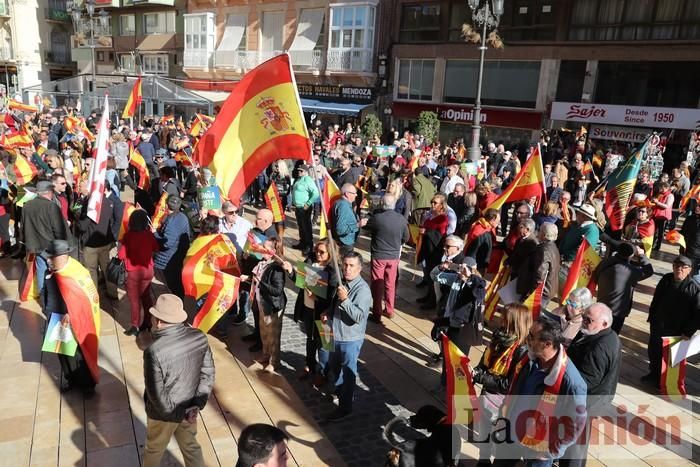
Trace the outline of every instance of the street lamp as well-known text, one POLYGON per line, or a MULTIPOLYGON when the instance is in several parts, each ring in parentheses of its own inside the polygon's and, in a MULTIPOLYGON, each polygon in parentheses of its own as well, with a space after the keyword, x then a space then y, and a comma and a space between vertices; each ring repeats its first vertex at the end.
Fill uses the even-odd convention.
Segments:
POLYGON ((468 0, 468 4, 472 12, 472 19, 474 24, 482 29, 480 49, 480 56, 476 98, 475 99, 474 112, 472 130, 472 142, 470 150, 470 160, 477 161, 481 159, 481 152, 479 147, 481 126, 480 124, 481 106, 481 97, 483 73, 486 45, 487 31, 497 27, 504 10, 504 0, 468 0))
MULTIPOLYGON (((90 36, 91 59, 92 79, 93 109, 98 105, 96 90, 96 59, 95 24, 95 0, 88 0, 84 2, 86 12, 89 18, 90 36)), ((71 13, 75 29, 79 30, 83 19, 83 12, 81 7, 77 4, 72 8, 71 13)), ((97 14, 103 30, 107 28, 109 23, 109 13, 102 8, 97 14)))

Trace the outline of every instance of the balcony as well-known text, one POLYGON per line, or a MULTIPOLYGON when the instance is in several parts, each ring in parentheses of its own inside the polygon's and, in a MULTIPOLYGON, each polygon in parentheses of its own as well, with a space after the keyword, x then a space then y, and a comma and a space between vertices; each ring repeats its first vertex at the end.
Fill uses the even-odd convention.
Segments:
POLYGON ((367 49, 354 49, 344 50, 330 49, 327 53, 327 57, 326 70, 340 72, 361 72, 370 73, 372 70, 372 51, 367 49))
POLYGON ((211 64, 211 53, 205 49, 185 49, 183 56, 183 66, 186 68, 197 68, 208 69, 211 64))
POLYGON ((291 58, 291 62, 295 70, 307 70, 311 71, 316 70, 320 70, 325 66, 323 51, 316 49, 314 50, 290 50, 289 53, 291 58))
MULTIPOLYGON (((217 68, 226 69, 233 69, 239 72, 251 69, 265 61, 284 52, 280 51, 220 51, 214 52, 214 63, 217 68)), ((187 60, 184 65, 187 67, 187 60)))

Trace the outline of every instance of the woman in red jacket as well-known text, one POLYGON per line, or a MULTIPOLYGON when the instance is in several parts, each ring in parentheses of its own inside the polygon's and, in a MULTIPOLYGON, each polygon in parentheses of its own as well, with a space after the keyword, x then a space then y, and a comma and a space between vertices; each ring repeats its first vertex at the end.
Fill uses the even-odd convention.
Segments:
POLYGON ((674 201, 674 196, 669 184, 670 183, 664 182, 659 183, 659 193, 650 201, 655 205, 653 213, 653 218, 655 225, 655 239, 653 247, 654 252, 660 249, 664 235, 666 224, 672 219, 672 208, 674 201))
POLYGON ((126 290, 131 310, 131 327, 124 333, 130 336, 150 327, 150 309, 153 305, 153 299, 151 293, 151 284, 154 274, 153 253, 158 251, 160 247, 149 227, 149 221, 146 211, 137 208, 129 217, 128 230, 122 239, 118 253, 118 257, 124 261, 127 275, 126 280, 126 290), (140 312, 143 307, 143 314, 140 312))

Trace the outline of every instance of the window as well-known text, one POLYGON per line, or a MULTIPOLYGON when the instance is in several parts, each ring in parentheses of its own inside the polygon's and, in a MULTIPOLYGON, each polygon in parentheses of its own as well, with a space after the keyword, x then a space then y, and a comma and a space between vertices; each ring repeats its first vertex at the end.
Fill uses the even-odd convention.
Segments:
POLYGON ((354 6, 331 7, 330 30, 330 39, 327 63, 327 70, 337 70, 370 71, 373 59, 375 16, 375 6, 367 4, 358 4, 354 6))
POLYGON ((449 41, 455 42, 459 42, 463 41, 462 32, 462 26, 466 23, 471 23, 471 11, 468 7, 466 2, 460 2, 452 4, 450 13, 449 24, 449 41))
POLYGON ((262 15, 261 38, 261 51, 282 51, 283 47, 283 37, 284 19, 285 13, 280 11, 265 11, 262 15))
POLYGON ((136 34, 135 25, 135 16, 132 14, 128 15, 120 15, 120 36, 132 36, 136 34))
POLYGON ((399 60, 398 84, 396 95, 397 99, 424 100, 428 101, 433 100, 432 91, 434 78, 435 60, 409 59, 411 60, 399 60))
POLYGON ((114 60, 114 54, 113 52, 109 52, 108 54, 108 58, 109 62, 113 62, 114 60))
MULTIPOLYGON (((484 65, 484 72, 482 84, 482 105, 530 108, 534 108, 536 104, 540 70, 540 62, 518 61, 487 61, 484 65)), ((479 62, 475 60, 448 60, 446 64, 444 94, 444 101, 450 103, 473 104, 475 100, 479 62)))
POLYGON ((421 5, 411 5, 403 6, 401 20, 400 40, 403 42, 427 42, 440 40, 440 4, 423 4, 421 5))
POLYGON ((176 11, 169 11, 167 12, 148 13, 144 14, 144 34, 156 34, 175 33, 175 23, 176 11))
POLYGON ((136 68, 134 55, 130 54, 123 54, 119 56, 120 63, 120 67, 121 71, 128 72, 136 72, 136 68))
POLYGON ((142 55, 143 71, 144 73, 161 74, 168 74, 168 55, 164 54, 157 55, 142 55))
POLYGON ((574 60, 562 60, 560 66, 557 84, 556 101, 573 102, 578 102, 582 99, 583 87, 585 78, 587 61, 583 60, 576 61, 574 60))
POLYGON ((96 53, 96 60, 102 62, 104 61, 104 53, 103 51, 99 51, 97 52, 96 53))
POLYGON ((214 52, 215 36, 214 14, 209 12, 202 14, 189 14, 184 16, 185 36, 185 43, 183 59, 183 66, 190 67, 207 68, 214 52))
POLYGON ((555 23, 554 11, 557 0, 515 0, 504 3, 504 13, 501 19, 499 30, 502 36, 508 41, 550 41, 555 39, 556 24, 555 23))

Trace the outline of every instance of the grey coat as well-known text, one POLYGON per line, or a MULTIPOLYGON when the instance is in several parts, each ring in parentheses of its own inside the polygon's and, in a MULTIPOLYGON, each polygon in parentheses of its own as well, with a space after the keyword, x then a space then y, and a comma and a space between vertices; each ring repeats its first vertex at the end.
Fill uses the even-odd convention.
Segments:
POLYGON ((364 339, 369 311, 372 300, 371 292, 369 286, 359 275, 358 277, 345 286, 348 290, 348 298, 341 302, 336 295, 333 306, 331 310, 331 315, 334 340, 341 342, 355 341, 364 339))

